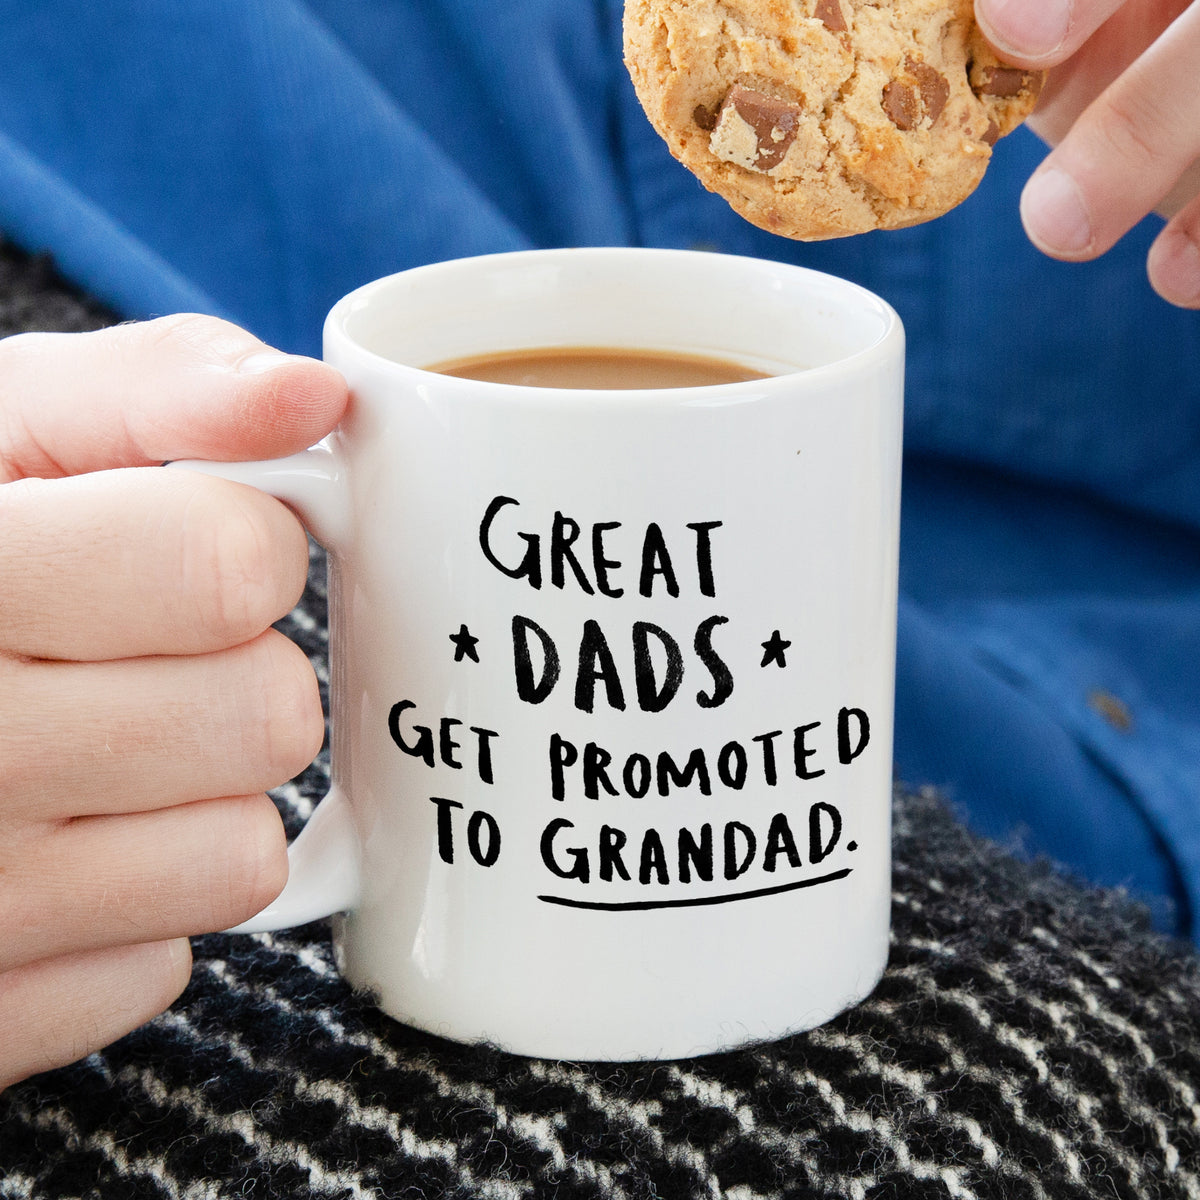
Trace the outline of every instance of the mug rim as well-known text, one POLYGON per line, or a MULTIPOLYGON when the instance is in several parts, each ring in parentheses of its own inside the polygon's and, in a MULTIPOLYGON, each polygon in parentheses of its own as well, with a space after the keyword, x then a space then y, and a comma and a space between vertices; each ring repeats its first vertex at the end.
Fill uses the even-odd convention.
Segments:
MULTIPOLYGON (((461 387, 478 396, 539 398, 544 393, 547 400, 565 394, 580 397, 636 400, 639 405, 656 398, 676 404, 686 397, 700 404, 727 398, 732 401, 761 393, 764 386, 802 377, 816 379, 832 374, 869 368, 873 359, 890 356, 898 339, 903 356, 904 334, 902 319, 891 304, 861 284, 817 269, 768 258, 706 250, 628 246, 580 246, 507 251, 439 260, 414 266, 368 281, 341 297, 328 312, 323 327, 325 358, 329 359, 331 342, 339 344, 339 355, 348 352, 385 370, 403 376, 439 380, 439 387, 461 387), (855 300, 881 320, 880 332, 872 341, 830 361, 771 373, 762 378, 693 386, 621 389, 537 386, 458 377, 394 358, 371 348, 348 330, 348 323, 382 295, 424 276, 484 268, 552 264, 558 261, 584 262, 625 259, 676 264, 720 259, 724 264, 741 264, 750 270, 803 279, 845 299, 855 300)), ((713 358, 737 357, 730 351, 713 351, 713 358)), ((507 352, 498 348, 479 350, 480 355, 507 352)))

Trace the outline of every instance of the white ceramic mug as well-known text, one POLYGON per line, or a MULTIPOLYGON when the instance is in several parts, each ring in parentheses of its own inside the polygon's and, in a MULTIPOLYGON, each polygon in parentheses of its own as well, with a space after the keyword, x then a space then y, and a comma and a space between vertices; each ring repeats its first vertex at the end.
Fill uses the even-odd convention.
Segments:
POLYGON ((853 284, 793 266, 716 254, 640 249, 576 249, 500 255, 424 266, 364 286, 335 305, 325 325, 325 358, 348 378, 353 402, 343 423, 323 444, 290 459, 258 464, 189 465, 255 484, 294 505, 330 556, 333 787, 291 849, 291 877, 280 899, 242 929, 273 930, 332 913, 338 968, 394 1017, 437 1034, 543 1057, 612 1060, 700 1055, 813 1027, 869 994, 885 967, 889 934, 891 757, 903 359, 903 327, 886 303, 853 284), (550 346, 604 346, 714 355, 772 373, 768 379, 689 389, 597 392, 481 383, 421 369, 470 354, 550 346))

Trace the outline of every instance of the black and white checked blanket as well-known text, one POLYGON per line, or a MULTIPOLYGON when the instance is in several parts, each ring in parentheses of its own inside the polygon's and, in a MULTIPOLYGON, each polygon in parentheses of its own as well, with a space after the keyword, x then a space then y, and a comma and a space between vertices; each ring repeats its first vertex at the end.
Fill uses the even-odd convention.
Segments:
MULTIPOLYGON (((1086 889, 969 834, 932 791, 901 788, 896 792, 894 930, 889 970, 869 1000, 821 1029, 758 1048, 687 1061, 625 1065, 590 1065, 525 1059, 452 1044, 400 1026, 348 991, 334 969, 323 923, 271 936, 196 938, 193 983, 171 1011, 104 1052, 0 1093, 0 1200, 214 1200, 237 1197, 340 1200, 601 1198, 605 1200, 974 1198, 1200 1200, 1200 962, 1149 931, 1142 912, 1117 895, 1086 889)), ((90 328, 114 318, 67 290, 45 262, 0 249, 0 330, 90 328)), ((325 679, 324 563, 314 549, 310 587, 299 609, 280 626, 305 647, 325 679)), ((325 756, 276 798, 293 834, 328 785, 325 756)))

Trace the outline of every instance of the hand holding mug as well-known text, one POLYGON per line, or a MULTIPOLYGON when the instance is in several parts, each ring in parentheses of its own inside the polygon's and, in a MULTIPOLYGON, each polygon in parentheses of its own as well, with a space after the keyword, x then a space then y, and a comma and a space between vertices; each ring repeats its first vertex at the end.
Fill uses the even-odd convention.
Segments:
POLYGON ((283 827, 264 790, 298 774, 320 747, 323 725, 315 678, 302 653, 269 626, 293 606, 306 581, 307 545, 301 525, 283 505, 255 489, 151 466, 184 454, 231 458, 287 453, 320 438, 339 418, 347 397, 341 377, 320 362, 281 355, 230 324, 204 317, 175 317, 86 334, 26 334, 0 341, 0 943, 0 1087, 87 1054, 144 1022, 170 1004, 187 982, 191 962, 186 936, 222 928, 260 909, 287 879, 283 827))
POLYGON ((601 1058, 669 1057, 721 1049, 817 1025, 870 991, 886 963, 889 918, 891 737, 903 332, 889 307, 853 285, 780 264, 680 252, 602 250, 536 253, 437 265, 367 286, 338 304, 327 323, 327 358, 350 380, 351 404, 326 442, 277 461, 227 461, 298 451, 337 423, 348 400, 342 376, 319 364, 278 356, 222 322, 181 318, 84 336, 15 338, 4 347, 8 480, 0 489, 0 628, 4 628, 0 894, 7 935, 0 952, 1 1085, 88 1053, 164 1008, 187 980, 186 935, 232 924, 268 905, 247 927, 271 928, 334 912, 338 967, 394 1016, 444 1035, 541 1055, 601 1058), (627 352, 715 353, 755 368, 743 382, 614 391, 485 383, 423 369, 477 352, 603 343, 627 352), (286 889, 279 818, 260 790, 293 776, 317 750, 323 722, 304 657, 268 628, 299 596, 306 560, 304 534, 288 509, 239 478, 292 503, 331 550, 334 787, 292 849, 286 889), (144 468, 189 453, 197 470, 144 468))

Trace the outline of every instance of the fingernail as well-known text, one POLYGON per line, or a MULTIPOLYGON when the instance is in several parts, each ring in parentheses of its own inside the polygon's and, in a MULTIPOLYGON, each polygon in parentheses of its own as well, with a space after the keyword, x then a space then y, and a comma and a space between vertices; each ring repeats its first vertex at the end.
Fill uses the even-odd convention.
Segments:
POLYGON ((235 367, 236 371, 241 374, 262 374, 276 369, 289 362, 293 361, 294 357, 283 352, 271 349, 254 352, 238 360, 235 367))
POLYGON ((166 944, 172 965, 176 967, 190 969, 192 961, 192 956, 189 939, 185 938, 170 939, 166 944))
POLYGON ((1094 244, 1090 218, 1078 185, 1072 177, 1059 168, 1051 167, 1036 171, 1026 185, 1020 199, 1020 214, 1028 236, 1040 249, 1054 257, 1076 258, 1086 255, 1094 244))
POLYGON ((986 35, 997 50, 1021 59, 1039 59, 1049 56, 1059 49, 1066 40, 1071 22, 1072 10, 1070 0, 986 0, 979 5, 979 19, 986 35))
POLYGON ((1200 307, 1200 247, 1184 233, 1176 231, 1165 231, 1151 249, 1148 265, 1152 286, 1163 299, 1176 306, 1187 308, 1200 307))

